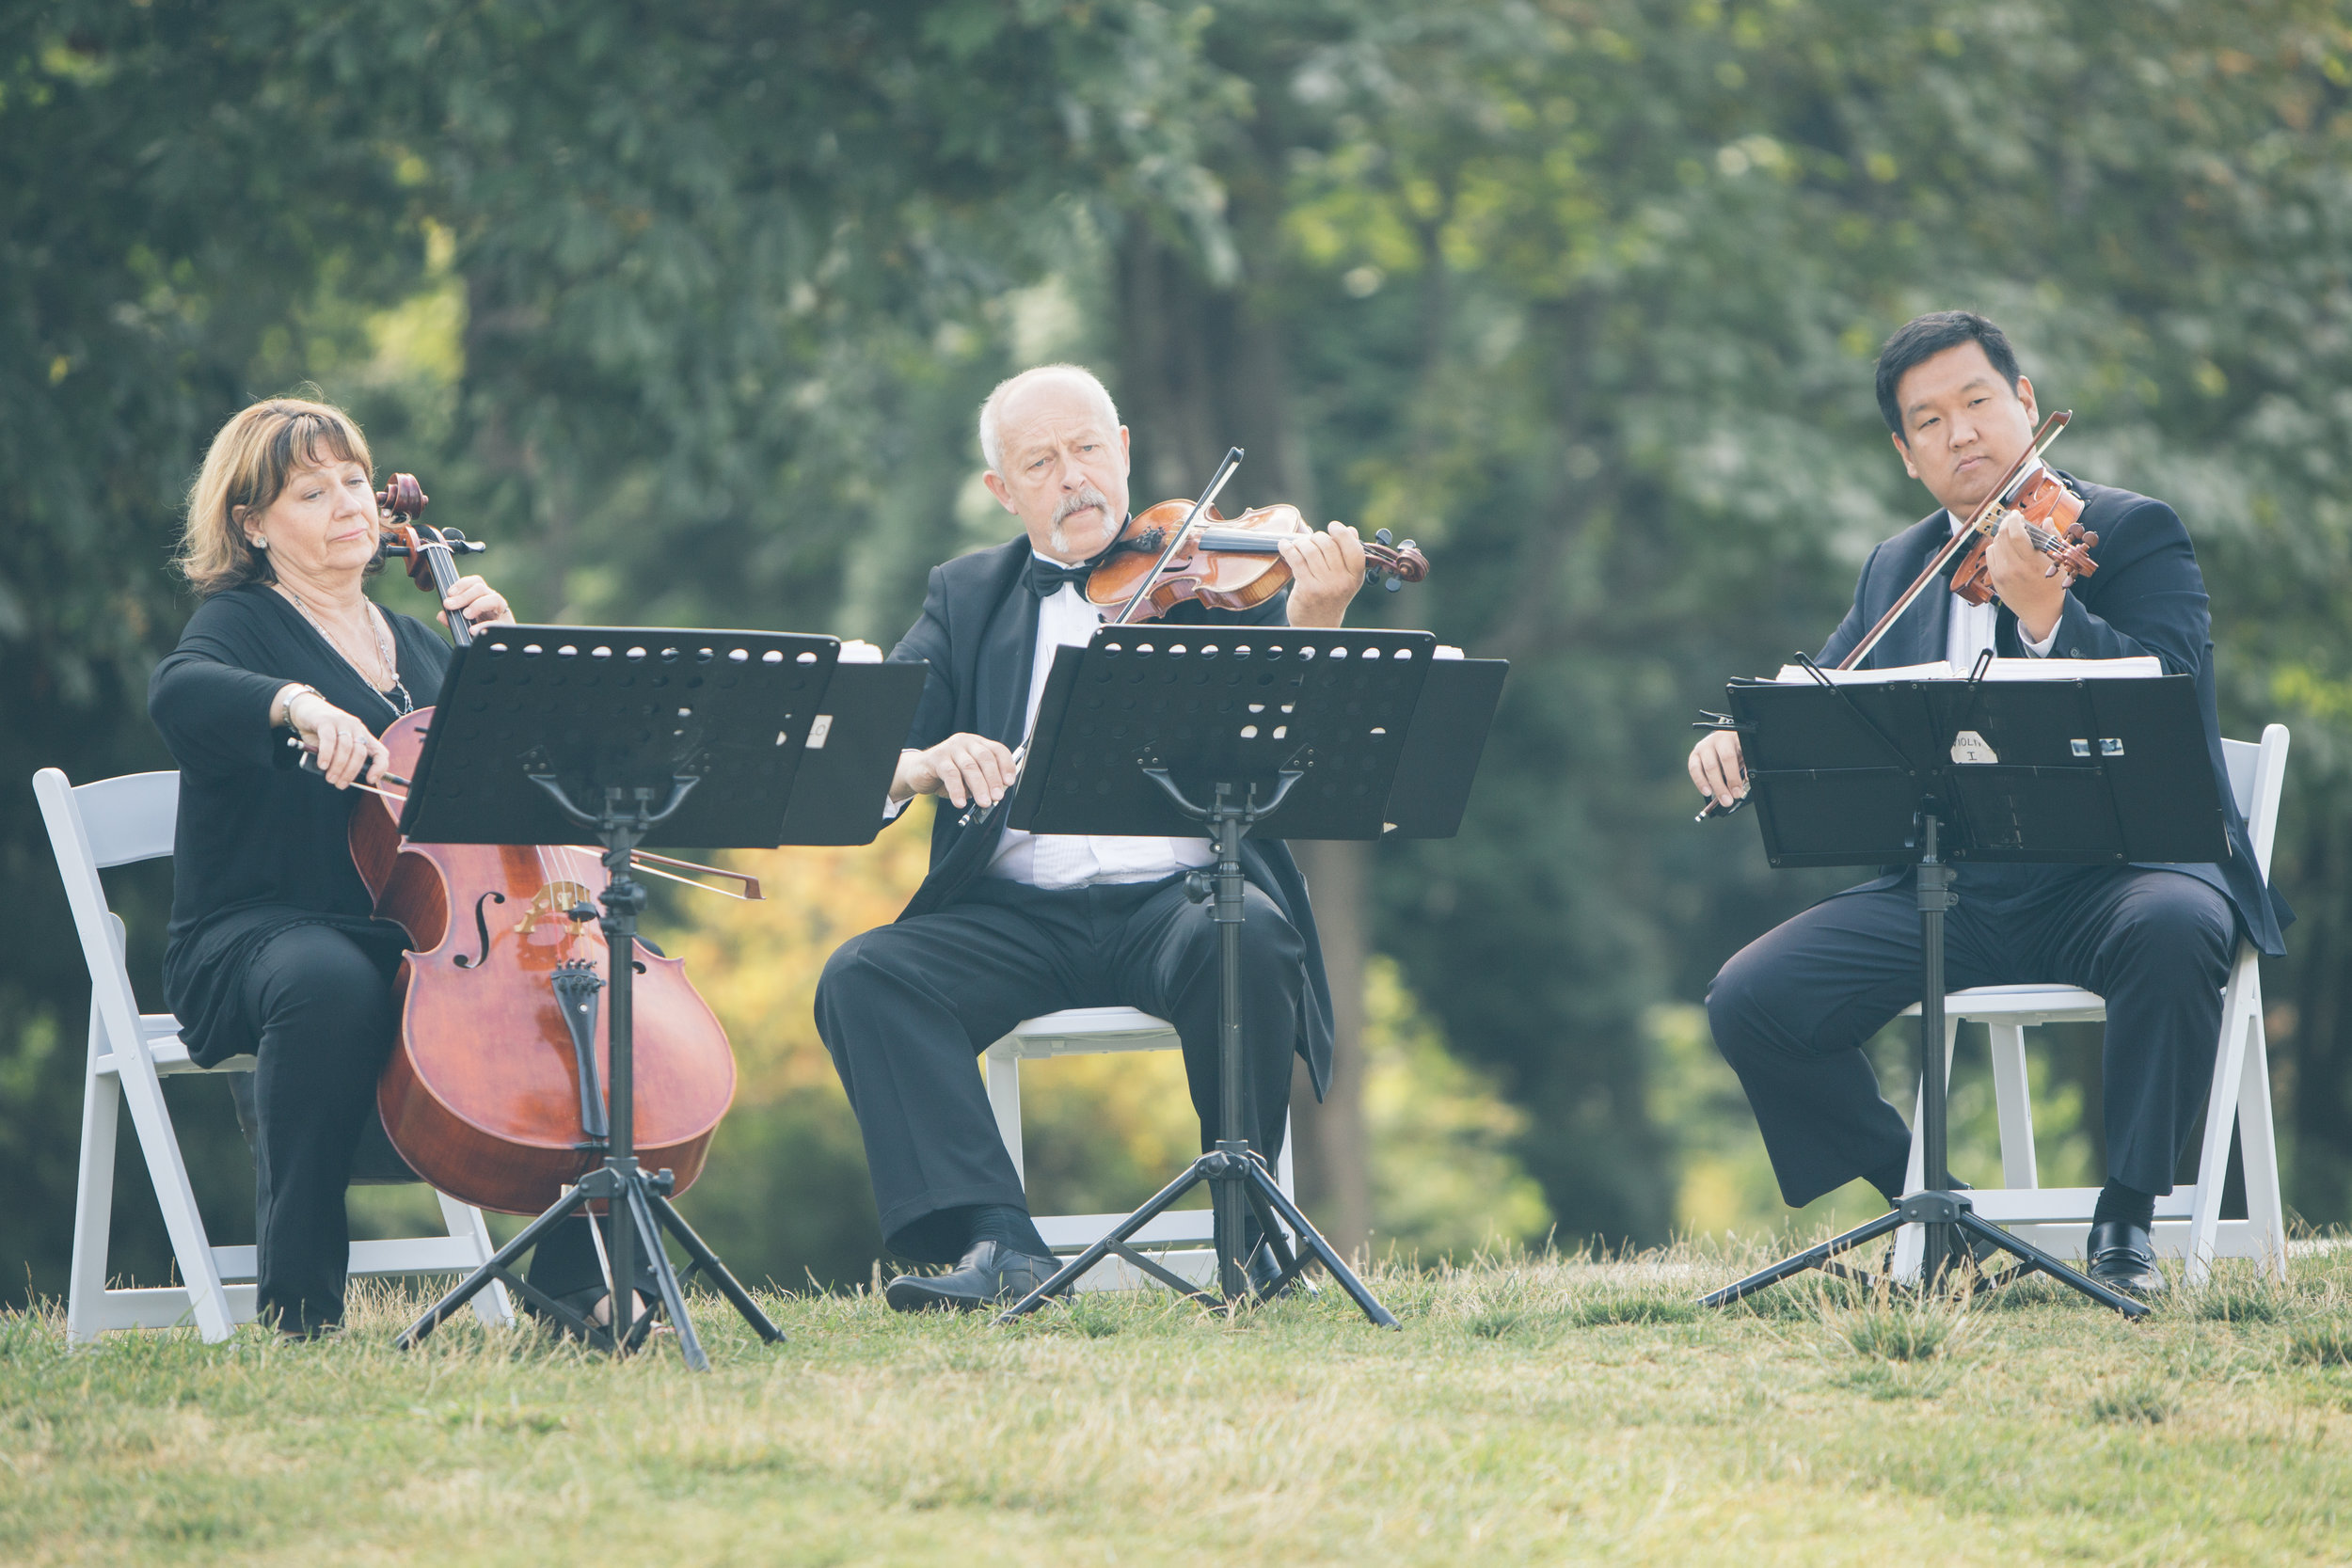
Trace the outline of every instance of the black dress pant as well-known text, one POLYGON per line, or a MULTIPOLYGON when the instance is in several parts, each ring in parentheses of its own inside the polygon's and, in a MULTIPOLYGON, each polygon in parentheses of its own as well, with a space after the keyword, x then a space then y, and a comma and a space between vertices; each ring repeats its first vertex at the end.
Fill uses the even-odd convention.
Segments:
MULTIPOLYGON (((918 1261, 953 1261, 952 1243, 936 1240, 922 1220, 941 1211, 978 1204, 1027 1205, 993 1116, 976 1057, 1022 1020, 1071 1007, 1130 1006, 1168 1021, 1178 1033, 1205 1150, 1220 1136, 1217 935, 1205 906, 1187 901, 1181 874, 1164 880, 1046 891, 1001 879, 979 879, 948 908, 866 932, 844 943, 828 961, 816 996, 817 1022, 860 1123, 882 1230, 897 1251, 918 1261)), ((1247 892, 1242 974, 1249 1137, 1270 1162, 1280 1150, 1305 980, 1302 939, 1271 899, 1254 886, 1247 892)))
MULTIPOLYGON (((374 1108, 374 1091, 399 1022, 384 958, 334 927, 294 926, 265 940, 246 967, 242 1000, 259 1045, 254 1084, 259 1314, 288 1328, 313 1328, 341 1322, 350 1242, 345 1202, 353 1152, 374 1108)), ((532 1285, 553 1295, 584 1289, 602 1280, 586 1220, 576 1218, 537 1245, 529 1274, 532 1285)))
MULTIPOLYGON (((2081 986, 2105 998, 2104 1116, 2108 1177, 2148 1194, 2170 1193, 2178 1156, 2194 1129, 2217 1050, 2221 998, 2237 941, 2234 913, 2220 892, 2187 874, 2138 868, 1961 867, 1958 906, 1947 917, 1947 989, 2047 982, 2081 986)), ((1911 1135, 1901 1116, 1881 1097, 1861 1045, 1920 996, 1921 949, 1915 889, 1910 879, 1893 888, 1835 895, 1777 927, 1735 955, 1717 975, 1707 1001, 1715 1041, 1744 1085, 1786 1200, 1794 1207, 1906 1158, 1911 1135)))

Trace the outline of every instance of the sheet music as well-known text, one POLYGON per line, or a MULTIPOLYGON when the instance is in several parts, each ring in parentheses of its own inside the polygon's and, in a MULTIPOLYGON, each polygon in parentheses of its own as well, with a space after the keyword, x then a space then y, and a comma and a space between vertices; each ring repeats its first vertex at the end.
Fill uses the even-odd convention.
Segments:
MULTIPOLYGON (((2153 655, 2109 659, 2044 658, 1994 658, 1986 674, 1988 680, 2068 680, 2090 678, 2157 678, 2163 674, 2161 661, 2153 655)), ((1859 685, 1918 680, 1964 680, 1968 673, 1943 659, 1903 667, 1845 671, 1824 669, 1820 673, 1835 685, 1859 685)), ((1775 684, 1815 685, 1816 675, 1802 665, 1783 665, 1773 679, 1775 684)))

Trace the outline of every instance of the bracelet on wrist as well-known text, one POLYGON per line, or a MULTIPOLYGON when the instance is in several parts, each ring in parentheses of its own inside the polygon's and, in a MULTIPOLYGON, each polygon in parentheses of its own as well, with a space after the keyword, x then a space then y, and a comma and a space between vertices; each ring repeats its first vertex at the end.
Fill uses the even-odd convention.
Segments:
POLYGON ((278 723, 272 727, 288 728, 293 727, 292 704, 301 696, 306 694, 325 701, 324 697, 314 687, 301 683, 290 683, 289 687, 283 688, 276 709, 280 716, 278 723))

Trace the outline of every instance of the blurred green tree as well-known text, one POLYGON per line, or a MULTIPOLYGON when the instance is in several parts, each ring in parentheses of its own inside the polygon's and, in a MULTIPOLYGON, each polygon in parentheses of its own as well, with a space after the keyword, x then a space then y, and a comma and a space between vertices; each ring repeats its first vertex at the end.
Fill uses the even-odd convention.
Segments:
MULTIPOLYGON (((186 611, 163 572, 177 500, 212 430, 246 399, 310 377, 362 413, 386 465, 423 473, 440 515, 497 542, 497 577, 527 611, 554 618, 814 626, 890 639, 910 620, 930 562, 1006 531, 969 500, 971 408, 1018 361, 1074 352, 1104 366, 1136 428, 1139 496, 1184 492, 1227 443, 1252 451, 1235 493, 1418 535, 1438 568, 1418 594, 1370 609, 1518 664, 1470 821, 1454 843, 1377 850, 1371 930, 1446 1039, 1522 1109, 1516 1146, 1565 1234, 1657 1240, 1674 1221, 1686 1138, 1662 1123, 1652 1008, 1697 997, 1721 958, 1830 880, 1769 876, 1747 831, 1687 825, 1684 723, 1723 680, 1819 644, 1867 546, 1927 509, 1886 449, 1867 387, 1876 342, 1916 309, 1969 304, 2008 324, 2047 401, 2077 409, 2068 464, 2176 502, 2214 589, 2228 730, 2287 718, 2297 736, 2277 874, 2304 916, 2270 981, 2293 1202, 2316 1220, 2352 1218, 2352 832, 2337 805, 2352 757, 2352 673, 2339 630, 2352 552, 2343 484, 2352 329, 2352 24, 2339 0, 2151 8, 2097 0, 1895 8, 1864 1, 1249 0, 1178 12, 1144 1, 617 5, 0 2, 0 636, 19 674, 0 699, 0 854, 21 898, 0 969, 0 1151, 32 1186, 0 1221, 0 1246, 52 1290, 65 1251, 82 986, 24 778, 43 763, 87 777, 165 763, 139 709, 144 674, 186 611)), ((165 879, 126 879, 136 973, 154 973, 165 879)), ((243 1161, 211 1132, 198 1158, 223 1204, 243 1161)), ((2095 1104, 2094 1052, 2054 1057, 2065 1092, 2095 1104)), ((154 1272, 153 1226, 132 1217, 120 1256, 154 1272)))

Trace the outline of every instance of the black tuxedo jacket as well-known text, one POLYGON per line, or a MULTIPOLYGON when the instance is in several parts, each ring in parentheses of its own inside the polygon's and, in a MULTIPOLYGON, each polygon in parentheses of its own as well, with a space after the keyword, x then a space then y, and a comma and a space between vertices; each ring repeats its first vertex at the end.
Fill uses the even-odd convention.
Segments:
MULTIPOLYGON (((2219 786, 2232 854, 2227 863, 2163 865, 2207 881, 2228 896, 2249 938, 2265 956, 2283 953, 2282 929, 2295 916, 2257 873, 2248 832, 2230 790, 2218 730, 2208 598, 2186 530, 2169 505, 2128 491, 2073 481, 2087 501, 2080 522, 2100 540, 2090 551, 2099 569, 2069 589, 2050 657, 2107 658, 2154 655, 2167 673, 2194 675, 2213 768, 2219 786)), ((1858 643, 1950 537, 1950 516, 1942 509, 1876 547, 1862 570, 1852 608, 1816 658, 1830 668, 1858 643)), ((1899 667, 1945 659, 1952 594, 1931 588, 1861 663, 1867 668, 1899 667)), ((2004 657, 2025 657, 2014 614, 2004 605, 1997 612, 1995 652, 2004 657)), ((1890 874, 1867 887, 1891 886, 1900 876, 1890 874)))
MULTIPOLYGON (((924 750, 959 732, 982 735, 1014 748, 1023 738, 1039 619, 1039 601, 1025 580, 1033 549, 1025 534, 996 547, 956 558, 931 570, 921 617, 889 655, 894 661, 927 660, 930 669, 906 746, 924 750)), ((1301 1006, 1296 1049, 1308 1063, 1318 1098, 1328 1085, 1332 1034, 1331 1002, 1306 884, 1286 844, 1252 838, 1245 840, 1241 857, 1249 880, 1277 903, 1303 939, 1309 983, 1301 1006)), ((1000 839, 1009 804, 1001 801, 995 810, 959 827, 960 812, 943 808, 934 814, 930 873, 899 918, 903 920, 946 907, 983 870, 1000 839)), ((1167 615, 1168 623, 1283 624, 1288 591, 1249 612, 1211 611, 1190 601, 1167 615)))

